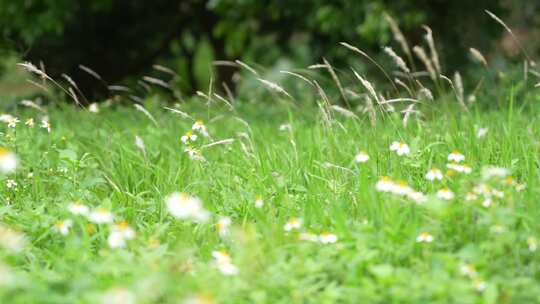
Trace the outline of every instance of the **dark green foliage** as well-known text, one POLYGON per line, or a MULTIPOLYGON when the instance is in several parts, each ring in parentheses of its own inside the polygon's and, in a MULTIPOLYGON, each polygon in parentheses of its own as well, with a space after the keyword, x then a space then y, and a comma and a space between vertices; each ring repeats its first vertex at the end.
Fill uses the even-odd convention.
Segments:
MULTIPOLYGON (((348 62, 352 53, 338 46, 338 42, 346 41, 372 52, 378 52, 381 45, 392 43, 390 31, 382 16, 386 12, 396 19, 413 44, 421 42, 423 33, 419 25, 428 24, 433 28, 435 36, 445 47, 443 53, 444 61, 453 64, 461 64, 466 58, 463 53, 471 46, 486 48, 501 31, 483 12, 486 8, 502 16, 505 12, 498 1, 488 0, 467 1, 425 0, 295 0, 186 0, 182 1, 164 0, 145 1, 119 0, 74 1, 70 0, 28 0, 22 1, 0 0, 0 45, 3 49, 19 52, 25 59, 35 62, 43 60, 52 76, 68 73, 86 90, 99 91, 101 84, 79 70, 77 64, 84 64, 99 72, 110 83, 115 83, 148 70, 153 63, 162 62, 180 73, 179 85, 189 90, 202 85, 206 79, 203 75, 212 69, 209 62, 213 59, 241 59, 271 66, 278 58, 289 57, 300 67, 316 62, 324 55, 338 66, 348 62)), ((217 72, 220 79, 227 81, 235 69, 219 68, 217 72)))

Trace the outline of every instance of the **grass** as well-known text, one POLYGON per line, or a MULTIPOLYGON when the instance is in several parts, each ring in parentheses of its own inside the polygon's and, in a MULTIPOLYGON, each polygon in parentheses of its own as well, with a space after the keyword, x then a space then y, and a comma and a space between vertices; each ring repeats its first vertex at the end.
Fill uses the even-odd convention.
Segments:
POLYGON ((204 122, 211 137, 200 136, 193 145, 198 146, 225 139, 235 139, 231 144, 220 144, 201 149, 205 161, 190 160, 179 138, 192 127, 193 120, 162 109, 155 103, 146 105, 160 126, 155 126, 144 114, 131 108, 102 108, 98 114, 67 107, 49 109, 51 133, 38 126, 40 113, 27 110, 15 113, 22 121, 14 128, 3 127, 2 145, 15 150, 21 162, 15 174, 2 177, 0 215, 5 226, 24 235, 26 241, 13 251, 7 231, 0 232, 0 256, 3 264, 0 274, 0 303, 267 303, 540 303, 540 274, 538 252, 533 250, 538 238, 538 198, 539 109, 523 109, 515 99, 513 105, 497 111, 473 109, 467 115, 451 105, 426 111, 425 120, 412 119, 405 129, 399 117, 390 115, 372 128, 367 119, 345 118, 336 113, 330 125, 321 124, 318 110, 308 107, 290 110, 282 106, 241 105, 232 112, 213 106, 183 106, 179 109, 204 122), (113 213, 116 221, 126 221, 136 232, 135 238, 128 240, 125 248, 111 248, 107 240, 113 226, 105 224, 91 224, 87 217, 70 214, 67 205, 76 200, 92 208, 105 207, 113 213), (484 181, 504 192, 504 198, 494 198, 490 207, 484 207, 482 198, 466 202, 465 195, 480 182, 480 171, 487 165, 509 168, 515 181, 529 185, 521 192, 501 181, 484 181), (167 195, 180 191, 199 197, 212 216, 203 224, 173 217, 166 207, 167 195), (434 183, 423 178, 431 167, 445 168, 448 154, 458 148, 474 171, 470 174, 457 173, 434 183), (420 204, 400 196, 375 191, 375 185, 382 175, 401 180, 427 195, 427 201, 420 204), (212 253, 217 250, 227 250, 239 273, 228 277, 217 268, 212 253), (298 240, 301 232, 336 234, 337 242, 324 244, 318 241, 298 240), (388 149, 393 140, 408 143, 411 153, 401 157, 388 149), (219 217, 231 218, 229 233, 221 238, 215 227, 219 217), (74 223, 66 236, 55 230, 55 222, 68 219, 74 223), (434 194, 444 186, 455 192, 455 199, 445 202, 434 194), (290 218, 302 218, 301 229, 285 232, 283 228, 290 218), (371 158, 365 163, 354 163, 355 154, 364 149, 371 158), (432 242, 417 242, 417 237, 424 232, 434 237, 432 242), (145 153, 134 144, 136 134, 145 142, 145 153), (479 127, 490 128, 485 138, 476 138, 479 127), (33 116, 37 125, 31 128, 21 123, 33 116), (16 189, 5 186, 8 178, 17 182, 16 189), (258 195, 265 202, 261 208, 254 207, 258 195), (292 128, 279 131, 281 124, 289 124, 292 128))

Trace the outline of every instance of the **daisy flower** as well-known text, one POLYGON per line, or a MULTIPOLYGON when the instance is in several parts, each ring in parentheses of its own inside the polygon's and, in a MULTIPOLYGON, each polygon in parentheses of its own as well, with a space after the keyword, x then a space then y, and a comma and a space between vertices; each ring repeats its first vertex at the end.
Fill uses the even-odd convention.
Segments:
POLYGON ((473 283, 474 288, 479 292, 483 292, 487 287, 487 283, 485 281, 481 280, 474 280, 473 283))
POLYGON ((290 124, 286 123, 285 124, 281 124, 279 127, 279 131, 290 131, 292 130, 292 126, 290 124))
POLYGON ((8 127, 11 128, 15 128, 18 122, 19 124, 20 120, 18 118, 14 117, 10 119, 9 119, 7 123, 8 123, 8 127))
POLYGON ((190 146, 189 146, 183 151, 186 153, 187 153, 190 159, 199 161, 203 161, 206 159, 201 155, 200 151, 190 146))
POLYGON ((207 129, 202 120, 196 120, 192 126, 192 130, 197 131, 199 131, 203 136, 207 137, 208 135, 207 129))
POLYGON ((529 251, 534 252, 538 249, 538 244, 537 240, 533 237, 529 237, 527 240, 527 243, 529 251))
POLYGON ((208 211, 203 208, 202 203, 198 198, 191 196, 186 193, 182 193, 176 192, 166 197, 166 204, 169 212, 175 217, 181 219, 188 219, 199 223, 207 221, 210 215, 208 211))
POLYGON ((232 263, 230 256, 227 252, 223 251, 214 251, 213 250, 212 255, 214 257, 217 268, 225 275, 229 276, 238 274, 238 268, 233 264, 232 263))
POLYGON ((112 223, 114 217, 112 213, 108 210, 104 208, 98 208, 93 210, 93 211, 89 213, 88 218, 90 221, 96 224, 105 224, 112 223))
POLYGON ((0 172, 4 174, 7 174, 11 173, 15 171, 17 166, 17 159, 15 153, 14 153, 9 150, 5 148, 0 147, 0 172))
POLYGON ((57 232, 65 236, 66 235, 69 233, 70 228, 71 228, 73 223, 71 220, 67 219, 68 220, 60 220, 55 223, 54 227, 57 232))
POLYGON ((72 214, 77 215, 87 215, 89 212, 89 207, 79 202, 74 202, 68 205, 68 209, 72 214))
POLYGON ((181 138, 181 141, 184 143, 193 142, 197 140, 198 136, 192 132, 191 131, 187 131, 181 138))
POLYGON ((231 224, 231 219, 228 217, 221 217, 218 221, 216 225, 216 227, 218 231, 219 236, 223 237, 229 234, 229 228, 231 224))
POLYGON ((525 190, 526 188, 526 184, 524 183, 519 183, 517 184, 516 184, 515 188, 517 192, 521 192, 525 190))
POLYGON ((19 252, 23 249, 26 244, 26 240, 25 235, 21 233, 6 226, 0 223, 0 246, 4 247, 4 248, 13 252, 19 252))
POLYGON ((469 192, 467 194, 466 192, 465 199, 467 201, 472 201, 477 199, 478 197, 475 193, 469 192))
POLYGON ((441 188, 436 194, 438 198, 445 200, 452 200, 455 196, 453 192, 448 188, 441 188))
POLYGON ((0 117, 0 121, 3 122, 7 123, 15 117, 9 114, 1 114, 0 117))
POLYGON ((457 150, 455 150, 449 154, 447 160, 453 162, 458 163, 464 160, 465 158, 466 157, 457 150))
POLYGON ((319 241, 324 244, 336 243, 338 239, 337 235, 328 232, 324 232, 319 235, 319 241))
POLYGON ((476 137, 479 138, 485 137, 485 136, 488 132, 488 128, 479 128, 476 134, 476 137))
POLYGON ((41 121, 41 126, 40 124, 41 128, 42 128, 46 129, 50 134, 51 130, 51 126, 47 117, 44 117, 41 121))
POLYGON ((491 206, 493 202, 491 198, 485 198, 482 203, 482 206, 486 208, 487 208, 491 206))
POLYGON ((395 194, 400 195, 407 195, 413 192, 414 190, 404 181, 398 181, 398 182, 394 184, 394 185, 390 191, 395 194))
POLYGON ((472 172, 472 168, 466 164, 461 165, 456 163, 449 163, 448 165, 447 163, 447 168, 457 172, 468 174, 472 172))
MULTIPOLYGON (((495 178, 499 178, 503 179, 503 178, 507 177, 510 172, 508 169, 500 167, 488 166, 490 167, 483 167, 481 173, 482 179, 487 180, 495 178)), ((511 178, 510 181, 512 181, 511 178)))
POLYGON ((120 224, 113 225, 112 230, 107 239, 108 244, 112 248, 124 248, 126 245, 126 240, 134 239, 135 235, 135 231, 125 222, 118 223, 120 224))
POLYGON ((377 191, 384 192, 389 192, 394 188, 395 184, 390 177, 384 176, 379 179, 380 180, 376 183, 375 187, 377 191))
POLYGON ((430 181, 438 180, 442 180, 443 179, 443 175, 442 171, 436 168, 433 168, 427 172, 425 176, 426 179, 430 181))
POLYGON ((17 186, 17 182, 13 181, 15 180, 9 179, 6 182, 6 187, 10 189, 15 189, 17 186))
POLYGON ((312 233, 307 232, 303 232, 299 234, 298 238, 302 241, 308 241, 315 242, 319 241, 319 237, 316 235, 312 233))
POLYGON ((416 238, 416 242, 422 243, 421 242, 429 243, 433 242, 434 238, 432 235, 426 232, 421 232, 416 238))
POLYGON ((364 151, 360 151, 355 157, 355 162, 360 163, 364 163, 368 161, 369 159, 369 155, 364 151))
POLYGON ((92 113, 99 113, 99 108, 97 103, 91 103, 88 107, 88 111, 92 113))
POLYGON ((418 203, 423 203, 427 201, 427 198, 425 194, 421 192, 415 191, 413 191, 406 196, 410 197, 408 198, 418 203))
POLYGON ((302 219, 298 218, 290 218, 286 223, 283 228, 286 232, 291 231, 295 229, 300 229, 302 225, 302 219))
POLYGON ((409 146, 406 143, 394 141, 391 145, 390 147, 390 151, 394 151, 400 156, 409 154, 410 152, 409 146))
POLYGON ((257 196, 256 197, 255 202, 254 204, 256 208, 262 208, 264 204, 264 202, 262 198, 263 197, 259 195, 257 196))
POLYGON ((477 273, 475 268, 473 265, 467 264, 462 264, 459 269, 461 274, 470 278, 472 278, 476 277, 477 273))

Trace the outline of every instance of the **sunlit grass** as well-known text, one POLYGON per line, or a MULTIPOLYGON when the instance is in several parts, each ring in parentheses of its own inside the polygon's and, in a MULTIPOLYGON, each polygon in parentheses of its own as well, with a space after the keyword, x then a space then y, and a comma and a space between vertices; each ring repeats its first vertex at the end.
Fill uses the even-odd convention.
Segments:
POLYGON ((193 120, 148 103, 147 108, 159 126, 135 109, 100 107, 98 114, 69 108, 49 111, 50 133, 40 125, 43 114, 26 110, 16 115, 20 121, 13 129, 3 125, 1 143, 19 156, 17 173, 3 177, 0 183, 2 224, 25 237, 17 250, 9 249, 8 232, 0 232, 2 267, 0 271, 0 297, 4 303, 100 303, 182 303, 191 299, 219 303, 451 303, 528 303, 540 300, 538 260, 536 246, 538 236, 538 111, 481 111, 471 107, 469 115, 449 106, 425 108, 427 120, 412 119, 405 129, 400 118, 387 115, 373 128, 367 119, 346 118, 336 112, 329 125, 321 122, 319 110, 310 107, 288 110, 281 106, 239 106, 233 111, 216 107, 180 106, 193 120), (468 174, 447 170, 448 155, 458 150, 472 171, 468 174), (512 178, 481 179, 482 167, 495 166, 509 169, 512 178), (376 191, 376 184, 385 175, 401 187, 384 192, 376 191), (112 213, 115 226, 106 217, 84 216, 100 207, 112 213), (133 229, 135 236, 110 240, 111 233, 133 229), (422 201, 401 193, 409 187, 426 196, 422 201), (409 151, 390 151, 394 141, 408 145, 409 151), (426 173, 437 167, 443 177, 426 180, 426 173), (73 212, 73 202, 89 207, 89 211, 73 212), (199 118, 209 134, 205 136, 199 127, 192 127, 199 118), (489 194, 473 188, 483 184, 491 186, 489 194), (189 131, 198 135, 195 140, 181 137, 189 131), (35 121, 34 128, 23 124, 31 116, 35 121), (438 194, 442 188, 452 192, 453 196, 438 194), (187 201, 194 209, 181 209, 187 201), (355 158, 361 152, 369 157, 355 158), (8 179, 17 183, 8 187, 8 179))

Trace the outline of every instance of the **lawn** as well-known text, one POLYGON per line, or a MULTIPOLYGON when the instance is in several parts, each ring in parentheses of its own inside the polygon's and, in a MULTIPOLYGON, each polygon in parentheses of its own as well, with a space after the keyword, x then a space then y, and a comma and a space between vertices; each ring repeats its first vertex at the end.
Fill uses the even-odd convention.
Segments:
POLYGON ((0 277, 0 302, 5 303, 529 303, 540 302, 540 267, 537 247, 540 240, 538 219, 539 109, 507 98, 500 105, 485 109, 473 105, 467 113, 456 105, 437 100, 422 108, 422 118, 412 117, 405 128, 399 114, 381 114, 374 127, 366 114, 327 110, 324 115, 314 106, 286 106, 267 98, 265 105, 239 104, 232 110, 216 104, 206 105, 202 102, 167 107, 152 98, 145 104, 148 114, 129 106, 100 106, 95 113, 70 106, 49 106, 46 114, 32 108, 10 113, 19 119, 1 125, 1 145, 16 153, 19 162, 16 172, 1 176, 0 277))

